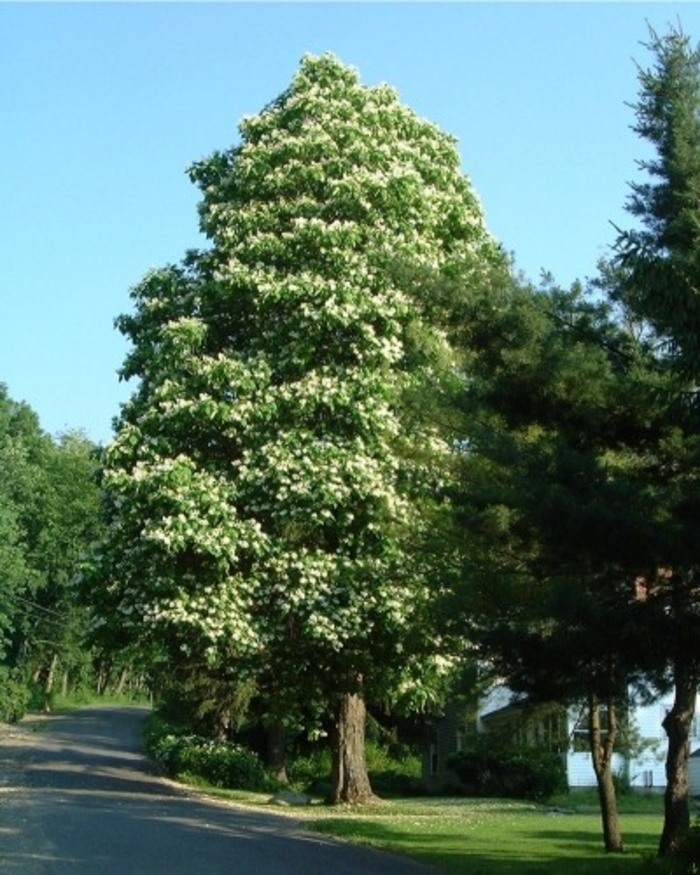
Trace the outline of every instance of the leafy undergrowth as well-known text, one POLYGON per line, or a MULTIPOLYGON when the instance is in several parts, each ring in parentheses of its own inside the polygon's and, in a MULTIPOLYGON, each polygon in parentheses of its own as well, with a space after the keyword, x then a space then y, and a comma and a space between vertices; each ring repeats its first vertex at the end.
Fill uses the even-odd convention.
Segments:
POLYGON ((145 746, 150 756, 172 777, 189 783, 256 792, 275 792, 281 785, 270 776, 257 756, 243 746, 229 742, 204 738, 181 730, 172 726, 154 713, 145 720, 142 732, 145 746))

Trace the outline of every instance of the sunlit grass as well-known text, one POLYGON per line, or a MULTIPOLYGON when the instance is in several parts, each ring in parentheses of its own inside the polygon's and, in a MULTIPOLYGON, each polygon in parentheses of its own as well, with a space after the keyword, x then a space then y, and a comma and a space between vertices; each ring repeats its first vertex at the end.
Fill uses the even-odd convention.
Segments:
POLYGON ((333 816, 303 815, 310 829, 360 843, 389 850, 456 872, 483 873, 565 873, 571 875, 582 873, 619 873, 636 871, 645 857, 651 857, 655 852, 661 825, 660 817, 635 814, 622 816, 622 825, 627 851, 623 856, 605 854, 602 846, 601 823, 599 814, 566 814, 536 805, 502 800, 446 800, 427 802, 420 800, 406 800, 396 803, 361 808, 333 816))
POLYGON ((100 694, 90 691, 77 691, 66 695, 57 693, 51 697, 51 712, 58 712, 71 711, 89 707, 131 706, 142 707, 151 707, 151 702, 146 695, 138 696, 128 693, 120 694, 100 694))

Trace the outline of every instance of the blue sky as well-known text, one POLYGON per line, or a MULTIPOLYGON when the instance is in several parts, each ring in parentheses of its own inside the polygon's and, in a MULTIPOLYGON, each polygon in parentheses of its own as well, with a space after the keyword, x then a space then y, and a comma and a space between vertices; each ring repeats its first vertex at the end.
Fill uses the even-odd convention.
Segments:
POLYGON ((390 83, 406 105, 457 138, 464 168, 481 200, 490 229, 531 279, 546 268, 563 284, 591 275, 615 236, 611 223, 630 225, 623 206, 644 147, 630 129, 637 90, 635 60, 647 65, 647 22, 661 32, 678 20, 694 42, 700 41, 700 3, 530 3, 526 2, 378 3, 0 3, 0 277, 0 378, 14 399, 28 402, 50 434, 79 427, 98 443, 110 440, 112 419, 130 390, 116 375, 128 347, 113 326, 114 317, 130 310, 129 290, 149 268, 179 261, 186 249, 202 244, 197 227, 197 191, 184 175, 188 164, 237 142, 239 119, 262 109, 288 85, 304 53, 331 52, 359 69, 364 84, 390 83))

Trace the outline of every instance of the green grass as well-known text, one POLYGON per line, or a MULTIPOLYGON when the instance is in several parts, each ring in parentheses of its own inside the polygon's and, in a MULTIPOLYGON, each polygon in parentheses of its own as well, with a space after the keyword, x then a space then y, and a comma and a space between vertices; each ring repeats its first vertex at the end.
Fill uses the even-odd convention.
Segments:
POLYGON ((396 852, 452 872, 467 872, 471 875, 528 875, 532 873, 565 873, 571 875, 582 873, 628 873, 639 871, 645 858, 652 857, 655 853, 661 826, 661 817, 647 814, 628 814, 621 817, 627 853, 621 856, 604 854, 602 846, 600 814, 566 814, 540 806, 507 800, 446 800, 410 800, 359 809, 353 812, 320 817, 316 815, 303 816, 310 829, 360 843, 396 852))
POLYGON ((620 798, 621 822, 626 851, 624 855, 608 855, 603 850, 601 821, 593 793, 572 794, 552 800, 554 806, 508 800, 445 798, 402 799, 355 807, 328 807, 318 800, 308 806, 282 808, 271 801, 271 795, 241 791, 215 790, 197 782, 207 795, 248 807, 261 808, 292 816, 311 831, 333 836, 351 842, 389 851, 452 872, 462 872, 471 875, 562 875, 589 875, 620 875, 644 872, 655 855, 662 826, 662 802, 660 796, 625 796, 620 798))
MULTIPOLYGON (((618 794, 617 801, 619 814, 648 814, 657 815, 660 819, 663 814, 663 794, 659 792, 635 792, 618 794)), ((572 813, 585 814, 591 813, 599 815, 600 808, 597 792, 593 790, 577 790, 570 793, 558 795, 549 799, 546 807, 562 809, 572 813)))
POLYGON ((90 691, 76 691, 65 696, 61 693, 57 693, 51 697, 51 712, 70 711, 88 707, 115 706, 142 706, 151 707, 151 701, 145 696, 137 696, 127 693, 121 695, 111 694, 100 694, 90 691))

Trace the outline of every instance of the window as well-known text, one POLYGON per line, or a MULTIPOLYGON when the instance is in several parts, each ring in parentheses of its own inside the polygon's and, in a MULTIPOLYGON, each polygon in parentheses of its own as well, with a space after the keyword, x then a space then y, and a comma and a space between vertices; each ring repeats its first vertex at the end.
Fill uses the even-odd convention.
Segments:
POLYGON ((438 751, 437 742, 431 742, 429 750, 429 767, 431 775, 436 775, 438 772, 438 751))
POLYGON ((461 752, 466 748, 467 732, 465 728, 461 727, 456 730, 456 752, 461 752))

